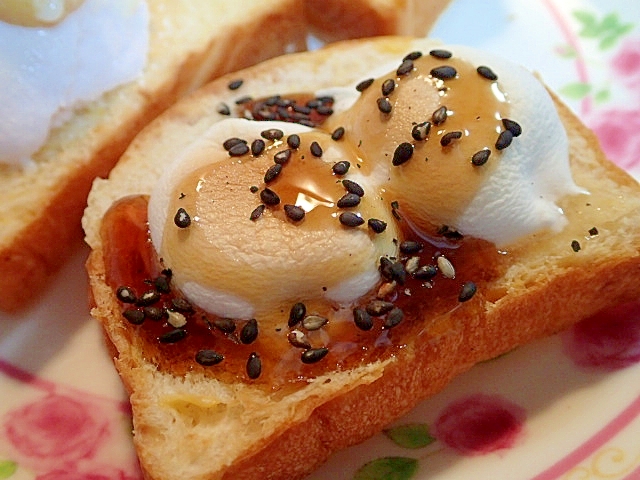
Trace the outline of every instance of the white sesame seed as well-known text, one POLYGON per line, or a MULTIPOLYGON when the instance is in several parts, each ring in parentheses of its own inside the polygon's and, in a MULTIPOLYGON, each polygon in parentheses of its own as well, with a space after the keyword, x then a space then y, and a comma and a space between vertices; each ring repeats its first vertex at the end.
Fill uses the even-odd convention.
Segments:
POLYGON ((444 277, 451 279, 455 278, 455 269, 451 262, 447 258, 442 255, 437 257, 437 264, 439 269, 444 277))

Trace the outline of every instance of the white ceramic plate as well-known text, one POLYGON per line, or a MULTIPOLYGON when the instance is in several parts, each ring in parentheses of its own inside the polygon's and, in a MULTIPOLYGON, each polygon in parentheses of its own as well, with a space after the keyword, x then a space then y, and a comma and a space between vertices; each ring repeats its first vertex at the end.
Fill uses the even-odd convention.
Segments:
MULTIPOLYGON (((585 322, 570 331, 527 346, 498 359, 479 365, 453 382, 445 391, 418 406, 414 411, 390 427, 389 435, 381 434, 360 445, 337 454, 308 480, 439 479, 640 479, 640 303, 612 313, 605 329, 601 317, 585 322)), ((102 343, 101 332, 87 314, 87 288, 83 265, 87 252, 83 248, 62 271, 40 303, 19 316, 0 315, 0 480, 139 480, 139 474, 131 444, 128 403, 102 343)), ((615 162, 640 177, 640 1, 523 0, 455 0, 436 26, 433 35, 448 43, 467 44, 494 51, 536 70, 599 136, 606 151, 615 162)))

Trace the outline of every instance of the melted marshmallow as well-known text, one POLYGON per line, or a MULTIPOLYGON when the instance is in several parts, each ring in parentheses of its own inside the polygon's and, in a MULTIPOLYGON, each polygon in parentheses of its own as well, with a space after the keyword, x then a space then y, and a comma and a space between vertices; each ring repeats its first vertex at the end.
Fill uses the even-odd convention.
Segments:
POLYGON ((2 88, 0 92, 0 163, 26 166, 31 163, 31 157, 45 142, 51 128, 62 122, 74 108, 92 100, 119 85, 136 80, 145 65, 149 38, 149 14, 145 0, 86 0, 83 4, 52 27, 24 27, 0 21, 0 84, 2 88))

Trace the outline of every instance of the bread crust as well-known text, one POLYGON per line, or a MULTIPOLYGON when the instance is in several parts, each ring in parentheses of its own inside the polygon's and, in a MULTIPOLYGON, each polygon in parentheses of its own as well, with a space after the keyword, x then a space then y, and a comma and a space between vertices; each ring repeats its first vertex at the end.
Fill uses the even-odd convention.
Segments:
POLYGON ((73 119, 51 133, 46 143, 34 157, 36 165, 33 169, 21 171, 0 165, 0 186, 11 199, 0 207, 0 217, 4 225, 0 241, 0 311, 15 312, 33 303, 52 276, 82 242, 81 218, 93 178, 106 176, 130 142, 142 128, 178 99, 211 79, 292 50, 304 50, 306 41, 306 25, 300 21, 302 6, 301 0, 278 0, 266 6, 257 1, 243 4, 242 13, 218 23, 206 24, 219 7, 217 2, 202 1, 194 2, 149 0, 151 39, 149 58, 142 76, 136 81, 116 88, 74 114, 73 119), (185 39, 181 28, 199 30, 200 34, 185 39), (181 48, 174 50, 171 45, 174 37, 181 37, 181 48), (164 21, 169 15, 174 19, 174 23, 164 21))
MULTIPOLYGON (((169 378, 147 362, 121 322, 119 305, 105 280, 105 265, 98 231, 101 217, 112 201, 130 193, 146 193, 153 181, 138 176, 143 169, 152 180, 160 174, 155 155, 163 149, 168 157, 181 148, 181 138, 197 135, 218 119, 213 106, 225 99, 224 78, 211 83, 165 113, 136 139, 108 181, 95 183, 84 219, 86 238, 92 249, 87 266, 96 305, 91 314, 101 322, 116 353, 115 364, 131 396, 134 419, 134 441, 147 480, 196 479, 300 479, 324 462, 333 452, 366 439, 415 406, 421 400, 438 392, 456 376, 479 362, 496 357, 534 339, 553 334, 599 310, 640 297, 640 231, 636 225, 640 214, 640 188, 636 181, 605 158, 594 135, 555 97, 557 109, 570 136, 572 171, 578 184, 590 190, 593 198, 606 203, 611 197, 621 199, 621 206, 610 209, 611 220, 599 226, 598 241, 585 246, 579 255, 570 249, 563 235, 540 234, 509 252, 512 259, 509 269, 487 292, 480 291, 463 308, 430 322, 424 338, 408 340, 406 347, 391 358, 350 371, 329 373, 330 383, 323 384, 324 377, 300 389, 299 396, 260 399, 260 393, 242 385, 220 385, 195 373, 184 378, 169 378), (209 397, 226 406, 260 405, 275 422, 253 437, 237 432, 243 443, 234 447, 234 455, 213 458, 216 448, 201 450, 211 455, 211 463, 187 471, 188 454, 203 443, 226 435, 221 425, 201 430, 178 405, 196 405, 209 397), (188 427, 178 432, 176 425, 182 423, 188 427), (185 400, 191 393, 200 400, 185 400)), ((394 37, 341 43, 316 52, 272 60, 238 73, 251 88, 264 88, 265 95, 290 92, 300 84, 313 89, 334 85, 337 75, 345 85, 363 76, 364 69, 384 57, 394 58, 423 45, 411 39, 394 37)), ((590 225, 594 218, 573 217, 569 203, 566 210, 571 223, 590 225)), ((234 419, 238 427, 245 419, 234 419)))
POLYGON ((401 35, 421 37, 427 34, 439 16, 449 4, 451 0, 352 0, 348 1, 340 0, 305 0, 305 16, 313 34, 324 41, 331 42, 348 39, 393 35, 401 35))

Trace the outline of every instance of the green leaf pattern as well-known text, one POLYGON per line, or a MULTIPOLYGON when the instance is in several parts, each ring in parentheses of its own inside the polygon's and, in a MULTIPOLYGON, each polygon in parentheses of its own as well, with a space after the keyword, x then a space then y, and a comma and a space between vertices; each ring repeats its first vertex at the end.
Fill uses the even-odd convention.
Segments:
MULTIPOLYGON (((598 49, 602 51, 609 50, 615 47, 622 38, 634 29, 635 24, 630 22, 623 22, 617 12, 608 13, 600 18, 590 11, 586 10, 575 10, 572 15, 579 24, 578 35, 586 40, 594 41, 598 49)), ((606 88, 597 89, 588 82, 574 82, 566 85, 558 91, 570 100, 581 100, 592 94, 596 103, 605 103, 610 97, 610 91, 606 88)), ((578 57, 574 47, 570 45, 565 45, 558 49, 558 53, 563 59, 574 60, 578 57)))
POLYGON ((14 475, 18 467, 16 463, 12 461, 8 460, 0 460, 0 480, 8 479, 14 475))
POLYGON ((406 457, 383 457, 367 463, 355 473, 353 480, 408 480, 412 478, 418 469, 418 460, 406 457))
POLYGON ((384 430, 383 433, 396 444, 401 447, 411 449, 423 448, 434 442, 436 439, 430 435, 428 425, 424 424, 408 424, 384 430))

